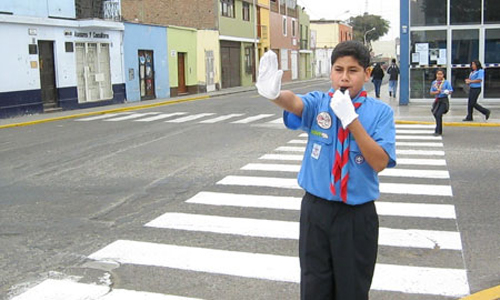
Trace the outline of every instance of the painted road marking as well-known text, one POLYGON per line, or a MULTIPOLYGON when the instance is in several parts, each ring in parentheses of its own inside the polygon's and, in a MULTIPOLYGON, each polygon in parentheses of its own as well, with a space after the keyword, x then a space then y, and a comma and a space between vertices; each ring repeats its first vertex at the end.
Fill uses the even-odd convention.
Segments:
POLYGON ((300 171, 301 165, 279 164, 268 164, 250 163, 241 168, 241 170, 246 170, 265 171, 269 171, 288 172, 294 172, 296 173, 300 171))
POLYGON ((33 288, 22 294, 16 297, 12 298, 12 300, 94 300, 152 300, 198 300, 195 298, 190 298, 139 291, 111 288, 107 286, 92 284, 79 283, 67 280, 61 280, 47 279, 33 288))
POLYGON ((444 151, 432 150, 406 150, 396 149, 396 154, 399 155, 416 155, 421 156, 419 155, 426 156, 444 156, 445 154, 445 152, 444 151))
POLYGON ((181 123, 195 120, 208 116, 214 115, 214 113, 201 113, 199 114, 191 115, 184 117, 179 118, 172 120, 165 121, 165 122, 172 123, 181 123))
POLYGON ((421 147, 444 147, 444 144, 442 143, 424 142, 396 142, 396 145, 397 147, 402 146, 421 147))
POLYGON ((301 153, 305 152, 305 147, 301 147, 287 146, 283 146, 276 148, 275 151, 290 152, 301 152, 301 153))
MULTIPOLYGON (((180 213, 166 213, 145 225, 146 227, 216 233, 256 237, 283 239, 291 239, 298 240, 299 236, 299 222, 284 221, 244 218, 228 217, 180 213)), ((462 250, 461 241, 459 232, 425 230, 380 228, 379 231, 379 245, 385 246, 415 248, 455 250, 462 250)))
POLYGON ((418 128, 424 128, 428 129, 431 128, 435 128, 435 125, 419 124, 396 124, 395 127, 396 129, 403 128, 407 128, 411 129, 418 128))
POLYGON ((249 123, 262 119, 267 118, 275 115, 273 114, 261 114, 254 116, 250 117, 240 120, 232 122, 232 123, 237 124, 244 124, 249 123))
POLYGON ((142 119, 134 120, 132 121, 139 122, 148 122, 160 120, 175 116, 184 115, 188 113, 186 112, 176 112, 174 113, 162 114, 155 116, 150 117, 142 119))
POLYGON ((415 130, 396 129, 396 134, 433 134, 434 132, 434 130, 419 130, 415 129, 415 130))
POLYGON ((218 117, 202 121, 198 122, 201 123, 215 123, 230 119, 236 117, 242 116, 245 114, 238 113, 236 114, 231 114, 225 115, 218 117))
MULTIPOLYGON (((89 256, 90 259, 99 260, 113 260, 125 264, 131 264, 162 267, 200 272, 205 272, 250 278, 287 282, 299 283, 300 277, 300 265, 297 257, 231 251, 142 242, 122 240, 118 240, 89 256)), ((440 295, 456 297, 465 295, 469 293, 466 270, 456 269, 421 267, 382 264, 377 264, 371 289, 377 290, 410 293, 440 295)))
POLYGON ((123 112, 119 113, 116 113, 104 114, 96 116, 79 119, 74 120, 76 121, 90 121, 104 119, 113 117, 117 116, 126 115, 133 113, 134 112, 123 112))
POLYGON ((303 157, 303 155, 297 155, 279 154, 266 154, 262 156, 258 159, 269 160, 276 160, 295 161, 302 161, 303 157))
POLYGON ((443 159, 414 159, 398 158, 397 160, 397 164, 400 165, 419 165, 438 166, 446 166, 446 161, 443 159))
POLYGON ((440 136, 431 136, 413 135, 396 135, 396 140, 442 140, 442 137, 440 136))
POLYGON ((159 114, 159 112, 148 112, 146 113, 135 113, 124 116, 108 119, 102 120, 108 122, 113 122, 127 120, 135 119, 146 116, 159 114))
POLYGON ((430 170, 408 169, 391 168, 387 168, 382 171, 378 173, 378 176, 397 177, 423 178, 436 179, 449 179, 450 177, 448 170, 430 170))

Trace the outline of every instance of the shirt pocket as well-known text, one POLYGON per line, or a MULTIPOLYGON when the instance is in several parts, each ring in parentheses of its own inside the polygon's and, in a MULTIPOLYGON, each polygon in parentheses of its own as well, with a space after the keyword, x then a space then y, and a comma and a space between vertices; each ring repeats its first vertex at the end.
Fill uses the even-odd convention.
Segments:
POLYGON ((329 162, 332 160, 333 148, 332 150, 333 144, 333 138, 330 132, 325 131, 316 129, 312 129, 309 134, 308 151, 308 157, 314 161, 323 162, 329 162))

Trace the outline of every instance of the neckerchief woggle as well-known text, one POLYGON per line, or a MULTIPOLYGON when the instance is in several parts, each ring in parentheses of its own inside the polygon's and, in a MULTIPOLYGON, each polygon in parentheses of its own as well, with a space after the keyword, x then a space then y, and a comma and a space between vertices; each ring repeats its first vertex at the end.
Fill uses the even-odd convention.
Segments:
MULTIPOLYGON (((348 128, 344 129, 340 120, 337 118, 336 122, 337 130, 337 138, 335 142, 335 155, 331 173, 330 184, 330 190, 333 195, 337 195, 336 186, 340 180, 340 197, 343 203, 347 203, 347 195, 349 175, 349 171, 348 167, 349 157, 350 133, 348 128)), ((363 103, 367 96, 367 92, 363 89, 352 101, 356 111, 363 103)), ((335 91, 333 88, 329 90, 328 95, 332 98, 335 91)))

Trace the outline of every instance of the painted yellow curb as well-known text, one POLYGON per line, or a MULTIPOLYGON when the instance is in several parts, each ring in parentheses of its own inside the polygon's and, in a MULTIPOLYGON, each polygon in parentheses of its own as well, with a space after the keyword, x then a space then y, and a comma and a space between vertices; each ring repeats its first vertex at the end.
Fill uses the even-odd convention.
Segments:
POLYGON ((481 291, 472 295, 459 299, 461 300, 499 300, 500 298, 500 285, 495 287, 481 291))
POLYGON ((28 126, 38 124, 63 120, 90 116, 118 112, 122 112, 134 110, 138 110, 145 109, 167 105, 174 104, 191 101, 200 100, 205 100, 211 97, 207 95, 205 96, 193 97, 176 100, 168 101, 157 103, 140 105, 128 107, 99 111, 84 113, 75 114, 64 116, 57 117, 25 122, 2 125, 0 125, 0 129, 16 127, 24 126, 28 126))
MULTIPOLYGON (((470 122, 443 122, 443 126, 458 127, 500 127, 500 123, 490 123, 482 122, 478 123, 470 122)), ((395 123, 398 124, 414 124, 431 125, 435 124, 435 122, 423 121, 414 121, 396 120, 395 123)))

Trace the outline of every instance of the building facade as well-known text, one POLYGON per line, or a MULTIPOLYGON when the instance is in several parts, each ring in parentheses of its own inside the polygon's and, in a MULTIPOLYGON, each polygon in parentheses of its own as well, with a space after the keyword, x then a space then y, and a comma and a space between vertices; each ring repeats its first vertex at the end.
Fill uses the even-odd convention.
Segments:
POLYGON ((312 63, 313 59, 313 53, 311 49, 310 30, 310 20, 309 15, 305 13, 304 8, 299 7, 298 11, 299 15, 299 33, 300 37, 299 64, 299 79, 302 80, 310 79, 314 76, 312 71, 313 65, 312 63))
POLYGON ((494 0, 401 0, 400 4, 401 10, 401 63, 402 67, 400 104, 407 104, 410 100, 415 101, 422 100, 431 102, 433 97, 429 94, 430 84, 435 78, 435 73, 438 68, 446 69, 446 76, 455 88, 451 97, 452 101, 467 102, 467 94, 465 80, 470 74, 470 63, 477 58, 485 69, 485 79, 483 83, 483 92, 480 97, 486 102, 500 100, 500 14, 496 13, 500 8, 500 1, 494 0))
POLYGON ((0 72, 0 117, 6 117, 57 110, 75 109, 123 102, 125 98, 125 88, 122 64, 122 41, 124 26, 119 21, 119 2, 99 1, 98 10, 90 11, 83 1, 50 0, 46 1, 27 0, 23 1, 4 1, 0 3, 0 39, 9 41, 9 47, 0 47, 0 53, 4 58, 4 66, 0 72))

